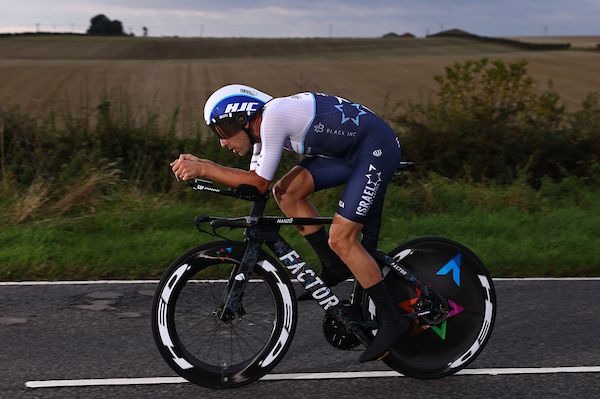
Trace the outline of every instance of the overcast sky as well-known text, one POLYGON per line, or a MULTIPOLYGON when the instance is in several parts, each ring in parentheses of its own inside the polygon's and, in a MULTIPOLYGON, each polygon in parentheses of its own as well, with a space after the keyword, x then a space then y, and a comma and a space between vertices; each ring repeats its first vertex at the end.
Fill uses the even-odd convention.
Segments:
POLYGON ((362 0, 293 0, 287 1, 265 0, 229 0, 213 1, 191 0, 0 0, 0 32, 49 31, 85 32, 92 16, 100 13, 122 22, 126 31, 141 35, 143 26, 148 27, 150 36, 176 35, 180 36, 253 37, 376 37, 391 31, 399 33, 411 32, 419 36, 451 28, 460 28, 480 35, 497 36, 522 35, 600 35, 600 0, 362 0))

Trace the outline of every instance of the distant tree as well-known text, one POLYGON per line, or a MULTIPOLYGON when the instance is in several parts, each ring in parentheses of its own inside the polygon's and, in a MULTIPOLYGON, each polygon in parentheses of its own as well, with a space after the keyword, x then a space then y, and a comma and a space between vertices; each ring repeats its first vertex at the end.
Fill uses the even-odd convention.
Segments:
POLYGON ((409 32, 406 32, 401 35, 400 34, 400 38, 408 39, 412 39, 417 37, 413 34, 409 32))
POLYGON ((143 29, 143 36, 146 37, 148 36, 148 28, 144 26, 142 29, 143 29))
POLYGON ((122 36, 126 35, 123 29, 121 21, 115 20, 111 20, 103 14, 98 14, 90 20, 91 24, 87 31, 87 34, 94 35, 107 35, 122 36))
POLYGON ((383 35, 382 38, 404 38, 406 39, 413 38, 417 37, 415 35, 409 32, 406 32, 401 35, 398 34, 394 32, 390 32, 388 33, 383 35))

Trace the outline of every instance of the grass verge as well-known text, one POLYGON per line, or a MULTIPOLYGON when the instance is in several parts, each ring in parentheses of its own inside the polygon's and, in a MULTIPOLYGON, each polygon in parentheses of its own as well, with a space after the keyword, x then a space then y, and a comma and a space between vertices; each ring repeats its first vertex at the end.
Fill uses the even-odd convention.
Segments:
MULTIPOLYGON (((389 188, 379 247, 387 251, 404 241, 421 236, 444 236, 464 243, 479 255, 495 277, 516 276, 583 276, 600 275, 600 206, 597 188, 579 187, 571 182, 568 194, 562 191, 561 184, 547 184, 542 190, 534 191, 523 186, 487 187, 432 178, 428 182, 405 187, 394 185, 389 188)), ((200 194, 176 198, 172 196, 121 192, 85 212, 63 214, 19 224, 8 223, 0 232, 0 280, 51 279, 84 279, 103 278, 126 279, 159 277, 172 260, 188 249, 212 239, 197 231, 192 222, 194 216, 201 214, 229 216, 244 215, 249 211, 249 203, 200 194)), ((282 229, 283 236, 317 269, 316 256, 292 227, 282 229)), ((318 194, 315 200, 324 215, 332 214, 338 191, 318 194)), ((235 239, 241 238, 241 233, 223 230, 222 234, 235 239)), ((267 214, 280 214, 271 203, 267 214)), ((2 203, 5 209, 10 200, 5 198, 2 203)))

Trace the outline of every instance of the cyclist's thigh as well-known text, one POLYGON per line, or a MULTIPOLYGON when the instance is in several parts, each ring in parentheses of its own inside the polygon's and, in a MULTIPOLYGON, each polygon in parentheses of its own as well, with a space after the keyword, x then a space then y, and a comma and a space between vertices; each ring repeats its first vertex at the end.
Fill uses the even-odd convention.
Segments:
POLYGON ((397 169, 400 159, 400 149, 397 143, 395 134, 391 130, 373 133, 372 139, 363 141, 353 156, 351 165, 352 173, 344 190, 337 212, 349 220, 364 224, 368 224, 375 221, 379 222, 385 193, 387 185, 397 169))
POLYGON ((312 176, 314 184, 314 192, 324 189, 341 185, 347 182, 352 174, 352 170, 350 166, 346 164, 345 159, 334 158, 312 157, 306 157, 297 165, 307 170, 312 176))
POLYGON ((274 185, 273 190, 276 197, 283 194, 291 195, 295 198, 305 198, 314 191, 314 187, 313 178, 309 171, 299 166, 295 166, 274 185))

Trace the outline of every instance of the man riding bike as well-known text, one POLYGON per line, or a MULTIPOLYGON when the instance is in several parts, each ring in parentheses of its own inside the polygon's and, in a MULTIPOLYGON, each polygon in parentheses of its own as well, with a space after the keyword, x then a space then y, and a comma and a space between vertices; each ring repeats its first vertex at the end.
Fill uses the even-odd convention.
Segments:
POLYGON ((207 100, 204 110, 205 121, 213 133, 219 137, 221 146, 243 156, 253 147, 253 154, 249 171, 226 167, 190 154, 182 154, 170 164, 176 177, 185 180, 202 177, 233 187, 245 184, 254 186, 261 192, 265 192, 274 176, 284 149, 305 155, 304 159, 273 186, 273 194, 282 211, 289 217, 318 217, 318 212, 308 200, 309 194, 323 189, 346 184, 327 237, 323 225, 300 226, 299 230, 315 250, 322 262, 322 280, 331 287, 348 277, 346 265, 375 303, 380 323, 376 336, 359 360, 365 362, 382 358, 393 343, 410 328, 410 322, 400 315, 383 282, 380 268, 368 251, 376 247, 379 232, 385 190, 400 162, 400 146, 397 136, 385 122, 366 107, 341 97, 318 93, 300 93, 288 97, 274 98, 256 89, 242 85, 228 85, 214 92, 207 100), (361 233, 369 240, 358 242, 361 233))

